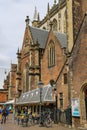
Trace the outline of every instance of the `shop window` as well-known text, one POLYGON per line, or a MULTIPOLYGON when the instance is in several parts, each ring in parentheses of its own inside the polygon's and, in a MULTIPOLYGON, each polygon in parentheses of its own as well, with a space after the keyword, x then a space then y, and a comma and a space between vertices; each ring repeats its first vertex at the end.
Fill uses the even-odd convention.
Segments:
POLYGON ((34 106, 34 114, 36 111, 36 106, 34 106))

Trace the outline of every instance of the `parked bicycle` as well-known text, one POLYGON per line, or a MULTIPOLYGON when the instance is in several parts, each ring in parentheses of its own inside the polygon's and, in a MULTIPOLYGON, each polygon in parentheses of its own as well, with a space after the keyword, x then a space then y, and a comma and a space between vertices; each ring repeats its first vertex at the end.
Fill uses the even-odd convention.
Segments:
POLYGON ((41 121, 42 126, 51 127, 52 127, 52 121, 51 116, 51 112, 43 112, 41 116, 42 122, 41 121))
POLYGON ((22 126, 30 126, 34 124, 33 119, 31 114, 27 115, 22 118, 21 117, 21 122, 22 126))

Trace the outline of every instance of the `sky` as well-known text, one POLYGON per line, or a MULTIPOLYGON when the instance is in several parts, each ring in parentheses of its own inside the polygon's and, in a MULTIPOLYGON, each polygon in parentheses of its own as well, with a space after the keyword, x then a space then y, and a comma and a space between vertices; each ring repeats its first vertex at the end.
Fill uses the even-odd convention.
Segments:
POLYGON ((3 81, 6 77, 6 75, 9 72, 11 63, 17 63, 17 55, 16 55, 18 48, 21 49, 24 35, 25 27, 26 24, 25 23, 26 16, 29 16, 31 22, 33 20, 35 7, 36 7, 38 12, 39 12, 40 18, 40 20, 45 16, 47 12, 47 9, 48 1, 51 8, 55 0, 0 0, 0 88, 2 88, 3 81), (5 73, 6 71, 7 73, 5 73))

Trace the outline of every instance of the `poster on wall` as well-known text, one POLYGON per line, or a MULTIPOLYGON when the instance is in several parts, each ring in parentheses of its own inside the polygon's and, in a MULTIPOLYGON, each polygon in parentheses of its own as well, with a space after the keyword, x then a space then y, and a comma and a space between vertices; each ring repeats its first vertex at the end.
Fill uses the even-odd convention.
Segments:
POLYGON ((80 103, 79 98, 73 98, 71 99, 72 107, 72 116, 79 117, 80 117, 80 103))

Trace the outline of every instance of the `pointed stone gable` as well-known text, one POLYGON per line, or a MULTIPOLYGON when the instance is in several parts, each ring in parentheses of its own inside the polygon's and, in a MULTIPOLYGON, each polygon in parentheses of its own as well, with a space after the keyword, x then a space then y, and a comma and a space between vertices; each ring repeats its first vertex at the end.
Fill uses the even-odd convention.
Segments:
POLYGON ((29 31, 29 27, 26 27, 25 30, 23 42, 22 47, 22 56, 23 58, 25 54, 28 53, 29 53, 29 47, 33 40, 31 34, 30 29, 29 31))
POLYGON ((30 44, 31 39, 31 35, 29 31, 29 28, 26 28, 25 31, 24 35, 23 46, 26 46, 26 44, 30 44))

